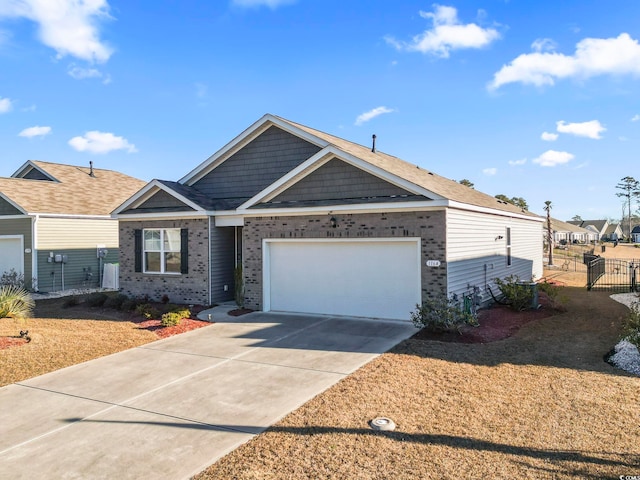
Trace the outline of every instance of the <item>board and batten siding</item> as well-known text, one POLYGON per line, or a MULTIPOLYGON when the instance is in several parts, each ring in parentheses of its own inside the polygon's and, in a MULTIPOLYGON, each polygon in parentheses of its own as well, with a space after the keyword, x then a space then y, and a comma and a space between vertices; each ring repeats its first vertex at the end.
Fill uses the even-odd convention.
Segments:
POLYGON ((447 209, 447 273, 449 294, 463 295, 472 291, 473 287, 479 287, 482 301, 490 299, 490 294, 486 286, 490 287, 494 294, 499 293, 493 279, 514 275, 524 281, 543 277, 542 258, 542 234, 543 222, 454 209, 447 209), (511 228, 511 266, 507 261, 507 228, 511 228))
POLYGON ((110 219, 53 218, 42 217, 37 220, 37 250, 79 249, 90 248, 95 249, 97 245, 104 245, 108 248, 118 249, 118 221, 110 219))

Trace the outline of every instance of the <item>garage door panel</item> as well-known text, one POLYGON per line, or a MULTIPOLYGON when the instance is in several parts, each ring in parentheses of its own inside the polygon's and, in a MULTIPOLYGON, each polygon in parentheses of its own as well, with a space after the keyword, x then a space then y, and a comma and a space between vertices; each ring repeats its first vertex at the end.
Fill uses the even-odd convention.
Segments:
POLYGON ((420 274, 419 241, 332 241, 306 242, 269 242, 268 247, 269 262, 265 280, 269 282, 269 310, 402 319, 408 321, 410 312, 420 300, 420 274))

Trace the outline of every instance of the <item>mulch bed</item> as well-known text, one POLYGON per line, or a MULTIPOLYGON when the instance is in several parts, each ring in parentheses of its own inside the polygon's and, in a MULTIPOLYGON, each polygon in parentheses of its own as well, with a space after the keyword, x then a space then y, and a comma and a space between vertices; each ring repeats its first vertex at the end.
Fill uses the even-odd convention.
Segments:
POLYGON ((547 297, 541 293, 539 297, 540 308, 535 310, 515 311, 507 306, 496 304, 491 307, 478 311, 478 320, 479 326, 475 327, 468 325, 462 326, 459 332, 432 332, 423 328, 411 338, 422 340, 433 340, 437 341, 472 344, 477 343, 488 343, 505 339, 512 336, 524 325, 530 322, 552 316, 560 312, 552 308, 547 297))
POLYGON ((183 333, 212 324, 211 322, 198 320, 189 318, 191 319, 182 319, 179 325, 163 327, 160 320, 131 320, 139 326, 138 328, 145 329, 154 332, 159 338, 164 338, 183 333))

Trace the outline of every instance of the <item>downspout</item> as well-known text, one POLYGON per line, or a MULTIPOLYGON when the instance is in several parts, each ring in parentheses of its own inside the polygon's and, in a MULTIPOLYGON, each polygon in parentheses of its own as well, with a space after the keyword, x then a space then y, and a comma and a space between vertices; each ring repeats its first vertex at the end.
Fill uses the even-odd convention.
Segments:
POLYGON ((39 214, 35 214, 32 218, 32 234, 31 245, 32 265, 32 269, 31 280, 32 288, 35 292, 39 292, 38 281, 38 267, 37 254, 38 250, 36 248, 38 244, 37 239, 37 223, 39 218, 39 214), (34 281, 35 283, 35 289, 34 286, 34 281))

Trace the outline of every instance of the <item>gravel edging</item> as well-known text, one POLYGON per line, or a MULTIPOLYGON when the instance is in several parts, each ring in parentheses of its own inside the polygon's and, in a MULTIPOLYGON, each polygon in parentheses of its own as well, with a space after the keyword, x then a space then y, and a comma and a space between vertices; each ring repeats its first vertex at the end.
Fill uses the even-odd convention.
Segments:
MULTIPOLYGON (((608 358, 608 362, 617 367, 630 373, 640 376, 640 352, 637 347, 626 340, 621 340, 613 349, 613 354, 608 358)), ((636 293, 624 293, 620 294, 614 294, 609 297, 614 300, 625 305, 630 308, 634 304, 638 304, 640 299, 636 293)))

